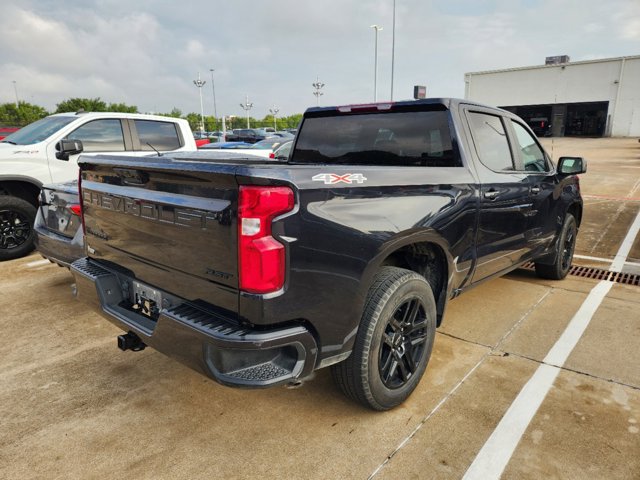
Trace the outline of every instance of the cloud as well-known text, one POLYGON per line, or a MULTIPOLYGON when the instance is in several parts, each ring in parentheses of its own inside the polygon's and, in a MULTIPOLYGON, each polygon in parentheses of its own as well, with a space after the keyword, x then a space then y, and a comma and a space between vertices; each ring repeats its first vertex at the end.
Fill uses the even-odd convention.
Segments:
MULTIPOLYGON (((59 101, 74 96, 100 97, 109 102, 125 102, 136 105, 143 111, 170 111, 174 106, 185 112, 200 110, 199 94, 192 82, 200 71, 207 84, 202 90, 206 114, 214 111, 209 68, 214 70, 218 113, 243 115, 239 106, 247 93, 255 106, 251 114, 261 118, 276 103, 283 115, 299 112, 316 103, 311 85, 318 75, 325 84, 322 104, 364 103, 373 99, 373 23, 385 27, 379 34, 378 98, 384 100, 390 95, 392 19, 392 0, 325 0, 317 3, 294 0, 211 2, 196 0, 179 4, 169 0, 86 0, 26 0, 3 7, 3 28, 0 33, 0 79, 0 102, 14 100, 12 79, 16 80, 20 97, 53 109, 59 101)), ((426 2, 419 0, 397 1, 394 99, 410 98, 414 84, 427 84, 429 95, 458 96, 464 95, 464 72, 544 63, 544 56, 566 54, 577 60, 591 55, 614 56, 638 54, 640 12, 637 0, 587 0, 493 1, 426 2)))
POLYGON ((638 18, 634 18, 628 19, 623 23, 621 31, 621 38, 629 40, 640 40, 640 15, 638 18))

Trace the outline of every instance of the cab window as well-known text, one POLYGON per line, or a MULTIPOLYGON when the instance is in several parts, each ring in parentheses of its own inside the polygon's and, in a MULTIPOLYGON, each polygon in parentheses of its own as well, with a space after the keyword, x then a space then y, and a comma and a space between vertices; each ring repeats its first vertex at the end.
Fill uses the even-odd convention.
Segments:
POLYGON ((120 119, 101 119, 88 122, 81 126, 67 136, 68 139, 81 140, 83 144, 83 152, 105 152, 124 151, 125 149, 123 133, 120 119))
POLYGON ((147 120, 134 120, 139 139, 141 150, 174 150, 181 147, 180 139, 176 128, 176 124, 172 122, 167 122, 147 120))
POLYGON ((549 171, 549 166, 547 162, 543 151, 534 138, 522 125, 512 120, 512 126, 513 126, 521 155, 525 170, 533 172, 545 172, 549 171))
POLYGON ((487 167, 495 172, 513 171, 514 167, 508 140, 505 129, 500 117, 493 115, 477 112, 469 112, 468 117, 473 139, 479 159, 487 167))

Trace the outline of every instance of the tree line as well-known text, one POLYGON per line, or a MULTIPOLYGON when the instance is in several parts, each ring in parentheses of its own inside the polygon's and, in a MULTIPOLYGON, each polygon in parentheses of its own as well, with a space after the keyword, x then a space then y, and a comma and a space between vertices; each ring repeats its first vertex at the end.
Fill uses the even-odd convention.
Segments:
MULTIPOLYGON (((138 107, 121 103, 108 103, 98 98, 71 98, 56 104, 56 111, 50 112, 40 106, 25 102, 0 104, 0 126, 7 127, 22 127, 53 113, 76 112, 82 110, 89 112, 114 112, 139 113, 138 107)), ((160 115, 187 119, 193 131, 199 130, 201 121, 200 114, 193 112, 184 115, 180 109, 174 107, 169 113, 156 113, 160 115)), ((295 114, 289 116, 276 118, 276 129, 297 128, 303 114, 295 114)), ((274 116, 269 114, 262 119, 250 117, 249 121, 252 128, 274 127, 274 116)), ((204 131, 212 131, 221 130, 222 122, 220 118, 216 119, 214 116, 204 116, 204 131)), ((227 129, 238 128, 246 128, 247 118, 238 116, 227 119, 226 125, 227 129)))

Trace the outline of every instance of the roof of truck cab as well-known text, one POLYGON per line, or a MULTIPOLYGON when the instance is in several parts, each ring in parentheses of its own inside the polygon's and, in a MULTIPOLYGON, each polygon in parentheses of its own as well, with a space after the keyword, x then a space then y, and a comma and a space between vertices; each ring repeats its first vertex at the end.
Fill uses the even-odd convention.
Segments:
POLYGON ((174 121, 186 121, 185 119, 156 115, 135 113, 115 112, 67 112, 63 113, 59 113, 51 115, 53 117, 62 116, 66 117, 99 118, 124 118, 144 120, 150 120, 165 121, 169 120, 174 121))
POLYGON ((370 107, 372 109, 375 107, 382 111, 399 107, 414 107, 422 105, 428 106, 441 105, 448 109, 454 109, 463 104, 507 112, 495 106, 484 104, 470 100, 456 98, 440 97, 433 98, 429 98, 414 100, 391 101, 362 104, 351 104, 335 106, 321 107, 310 107, 305 111, 305 115, 309 113, 325 113, 339 111, 342 109, 352 108, 356 111, 363 111, 370 107))

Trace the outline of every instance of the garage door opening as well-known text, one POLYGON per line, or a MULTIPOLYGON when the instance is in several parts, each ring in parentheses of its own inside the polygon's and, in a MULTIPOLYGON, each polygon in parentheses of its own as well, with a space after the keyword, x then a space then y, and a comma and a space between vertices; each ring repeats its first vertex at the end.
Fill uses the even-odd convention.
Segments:
POLYGON ((589 137, 603 137, 606 131, 608 102, 586 102, 582 103, 548 104, 542 105, 506 106, 501 107, 521 117, 532 129, 537 136, 566 136, 589 137))

